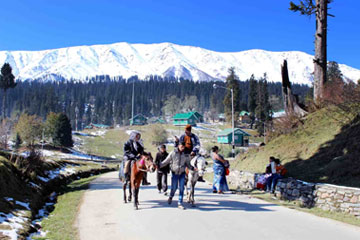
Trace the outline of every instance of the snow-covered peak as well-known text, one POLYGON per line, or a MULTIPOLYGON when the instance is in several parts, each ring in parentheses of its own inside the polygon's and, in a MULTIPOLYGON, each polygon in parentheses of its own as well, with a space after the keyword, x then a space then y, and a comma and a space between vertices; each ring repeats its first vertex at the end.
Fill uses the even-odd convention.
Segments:
MULTIPOLYGON (((277 82, 281 81, 281 65, 284 59, 288 59, 289 74, 290 80, 295 83, 311 84, 311 74, 313 70, 313 56, 300 51, 274 52, 257 49, 238 52, 216 52, 198 47, 177 45, 172 43, 144 44, 131 44, 123 42, 105 45, 81 46, 39 51, 0 51, 0 65, 7 61, 13 68, 13 72, 18 79, 74 79, 84 80, 89 77, 100 75, 108 75, 112 77, 120 76, 127 78, 136 75, 141 79, 145 79, 150 75, 181 77, 198 81, 224 80, 228 74, 228 69, 233 66, 240 80, 246 80, 253 74, 257 77, 261 77, 266 72, 269 81, 277 82)), ((339 64, 342 73, 347 78, 355 81, 360 79, 360 70, 345 65, 339 64)))

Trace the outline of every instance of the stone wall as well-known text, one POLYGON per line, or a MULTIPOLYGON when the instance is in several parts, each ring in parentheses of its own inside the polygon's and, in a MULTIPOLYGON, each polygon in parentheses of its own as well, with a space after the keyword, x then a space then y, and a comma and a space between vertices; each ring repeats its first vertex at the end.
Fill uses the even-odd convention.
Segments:
POLYGON ((304 207, 313 207, 315 204, 315 195, 314 197, 315 184, 305 182, 291 178, 287 178, 283 179, 279 179, 278 183, 276 187, 275 194, 276 197, 284 200, 295 201, 299 201, 301 206, 304 207))
POLYGON ((235 170, 231 170, 229 176, 227 176, 227 180, 229 185, 236 188, 238 190, 252 190, 256 187, 255 184, 257 174, 235 170))
MULTIPOLYGON (((348 213, 358 217, 360 217, 360 188, 352 188, 326 184, 321 184, 309 183, 291 178, 286 178, 284 179, 279 179, 275 192, 275 196, 280 199, 292 201, 298 201, 302 207, 317 207, 324 210, 348 213)), ((256 181, 259 174, 233 170, 227 178, 229 184, 239 190, 252 190, 256 188, 256 181)))
POLYGON ((315 206, 320 208, 326 210, 348 213, 360 217, 360 188, 354 188, 344 187, 326 184, 318 184, 314 193, 315 197, 315 206))

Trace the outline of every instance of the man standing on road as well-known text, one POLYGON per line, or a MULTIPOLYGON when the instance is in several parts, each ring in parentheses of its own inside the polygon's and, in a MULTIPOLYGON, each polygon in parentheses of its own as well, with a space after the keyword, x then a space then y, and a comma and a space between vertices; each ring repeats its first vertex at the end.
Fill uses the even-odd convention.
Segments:
POLYGON ((167 187, 168 189, 167 181, 167 177, 170 170, 169 166, 166 166, 162 168, 160 168, 160 163, 165 160, 168 155, 167 150, 166 152, 166 147, 165 145, 161 145, 159 148, 159 152, 157 154, 155 159, 155 163, 158 168, 157 169, 157 187, 160 194, 162 189, 164 193, 164 195, 167 195, 167 187))
MULTIPOLYGON (((184 152, 185 154, 189 154, 192 156, 196 156, 198 153, 200 149, 200 142, 199 138, 195 134, 191 132, 192 130, 192 126, 189 124, 188 123, 185 127, 185 132, 184 134, 180 136, 180 140, 179 138, 175 136, 175 146, 176 148, 179 144, 179 142, 185 142, 185 148, 184 152)), ((202 177, 199 177, 198 181, 203 182, 205 182, 202 177)))

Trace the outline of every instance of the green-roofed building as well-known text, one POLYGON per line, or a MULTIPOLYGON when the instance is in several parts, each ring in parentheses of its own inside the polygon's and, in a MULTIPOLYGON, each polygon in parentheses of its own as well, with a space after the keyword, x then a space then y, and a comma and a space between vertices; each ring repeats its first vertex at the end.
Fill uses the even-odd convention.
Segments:
POLYGON ((164 119, 155 117, 154 117, 150 119, 149 118, 149 123, 156 124, 165 124, 166 123, 164 119))
POLYGON ((196 126, 196 124, 198 120, 194 113, 193 112, 189 112, 187 113, 178 113, 174 116, 173 117, 173 125, 180 126, 184 126, 188 124, 193 125, 191 126, 196 126))
POLYGON ((199 123, 203 123, 204 122, 204 118, 203 115, 202 115, 196 111, 191 111, 193 112, 188 112, 194 114, 197 119, 198 124, 199 123))
MULTIPOLYGON (((251 135, 239 128, 235 128, 234 131, 234 136, 235 140, 234 142, 236 146, 247 146, 249 142, 249 136, 251 136, 251 135)), ((232 128, 227 128, 229 129, 226 129, 217 134, 217 142, 223 144, 232 144, 232 128)))
POLYGON ((241 111, 239 115, 239 118, 240 122, 245 123, 249 123, 251 122, 250 113, 246 111, 241 111))
POLYGON ((147 123, 147 118, 145 117, 141 114, 138 114, 136 115, 132 118, 130 120, 130 125, 146 125, 147 123))

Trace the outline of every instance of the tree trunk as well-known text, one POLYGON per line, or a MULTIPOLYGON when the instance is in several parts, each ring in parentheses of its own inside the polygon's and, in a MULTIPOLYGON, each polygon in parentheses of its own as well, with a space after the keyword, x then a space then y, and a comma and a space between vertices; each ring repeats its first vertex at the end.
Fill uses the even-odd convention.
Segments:
POLYGON ((296 98, 292 93, 290 79, 289 81, 287 62, 285 59, 284 62, 282 66, 281 65, 282 81, 283 98, 284 104, 284 108, 287 116, 288 115, 292 115, 303 116, 307 114, 307 112, 299 106, 299 105, 296 98))
POLYGON ((315 44, 315 48, 314 71, 314 101, 318 104, 323 96, 324 85, 326 81, 327 61, 327 8, 328 0, 316 0, 316 25, 315 44))

